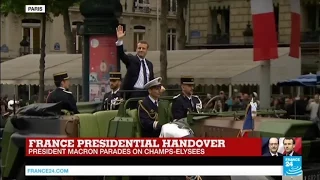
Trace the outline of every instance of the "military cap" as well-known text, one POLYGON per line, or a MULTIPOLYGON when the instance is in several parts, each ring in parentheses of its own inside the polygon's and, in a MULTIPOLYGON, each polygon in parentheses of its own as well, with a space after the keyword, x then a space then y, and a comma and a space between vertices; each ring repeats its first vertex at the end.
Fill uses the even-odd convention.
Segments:
POLYGON ((122 79, 121 74, 121 72, 111 72, 109 73, 110 77, 110 80, 121 80, 122 79))
POLYGON ((68 72, 63 72, 59 73, 53 74, 54 81, 57 82, 61 82, 61 81, 69 79, 69 77, 67 73, 68 72))
POLYGON ((188 84, 192 85, 196 83, 194 83, 194 78, 190 76, 184 76, 182 77, 181 78, 181 84, 188 84))
POLYGON ((162 79, 163 78, 159 77, 157 78, 156 78, 150 81, 144 85, 144 89, 148 89, 155 86, 160 86, 161 84, 162 79))

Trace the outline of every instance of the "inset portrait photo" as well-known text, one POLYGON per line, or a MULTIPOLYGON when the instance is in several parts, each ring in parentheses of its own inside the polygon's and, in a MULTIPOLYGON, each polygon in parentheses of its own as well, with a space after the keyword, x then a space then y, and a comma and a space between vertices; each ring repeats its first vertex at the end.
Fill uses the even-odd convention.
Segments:
POLYGON ((302 138, 300 137, 263 137, 262 140, 262 156, 302 156, 302 138))

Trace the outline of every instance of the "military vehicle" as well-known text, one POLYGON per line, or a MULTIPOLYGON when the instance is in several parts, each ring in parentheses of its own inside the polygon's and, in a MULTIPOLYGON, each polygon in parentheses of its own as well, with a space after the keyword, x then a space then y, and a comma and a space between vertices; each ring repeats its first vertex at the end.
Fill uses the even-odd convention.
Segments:
MULTIPOLYGON (((126 108, 128 102, 141 100, 143 98, 133 98, 121 103, 119 110, 102 111, 94 112, 100 103, 79 103, 78 108, 81 113, 76 115, 60 115, 61 107, 57 104, 43 104, 27 106, 19 112, 7 122, 3 133, 1 159, 2 160, 1 167, 2 176, 4 180, 11 179, 15 179, 19 180, 24 179, 24 154, 25 138, 30 137, 141 137, 140 128, 137 109, 130 110, 126 108), (28 108, 35 111, 26 112, 28 108)), ((315 163, 320 161, 319 149, 320 149, 319 131, 316 126, 309 121, 282 119, 276 118, 286 112, 285 111, 261 110, 257 112, 258 116, 255 122, 255 130, 249 135, 252 137, 283 137, 287 136, 296 137, 303 137, 303 147, 304 171, 309 176, 316 176, 320 172, 314 169, 315 163)), ((222 112, 220 113, 208 111, 209 112, 190 113, 186 119, 198 137, 236 137, 239 131, 242 127, 243 120, 239 120, 245 115, 245 112, 222 112)), ((162 101, 159 102, 159 122, 165 124, 171 117, 171 103, 172 97, 162 97, 162 101)), ((114 179, 117 177, 109 177, 106 179, 114 179)), ((122 179, 128 179, 128 177, 122 177, 122 179)))

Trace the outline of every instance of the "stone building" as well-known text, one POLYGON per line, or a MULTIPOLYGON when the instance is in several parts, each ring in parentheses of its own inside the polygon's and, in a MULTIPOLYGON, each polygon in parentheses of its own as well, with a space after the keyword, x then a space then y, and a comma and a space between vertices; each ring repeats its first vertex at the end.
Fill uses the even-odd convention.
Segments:
MULTIPOLYGON (((245 41, 243 34, 247 27, 252 22, 250 4, 250 0, 190 0, 188 17, 189 23, 189 27, 187 28, 188 40, 188 46, 192 49, 201 47, 205 48, 228 47, 232 48, 232 47, 244 45, 245 41)), ((301 40, 302 62, 302 73, 305 74, 311 72, 315 73, 317 71, 320 58, 319 50, 320 20, 320 6, 317 0, 301 0, 301 40)), ((274 9, 276 24, 276 30, 278 34, 278 40, 280 45, 287 45, 290 43, 291 23, 290 4, 290 0, 273 0, 274 4, 274 9)))
MULTIPOLYGON (((160 14, 160 1, 158 1, 158 15, 157 12, 157 0, 121 0, 123 7, 123 14, 119 20, 120 23, 124 25, 126 30, 125 45, 126 50, 131 52, 136 50, 135 49, 136 42, 140 40, 147 40, 150 44, 150 50, 156 50, 159 48, 160 40, 159 36, 160 32, 160 29, 157 21, 160 14)), ((8 17, 1 17, 1 59, 11 59, 20 56, 24 53, 40 54, 41 24, 40 17, 36 14, 30 14, 24 19, 11 13, 8 17), (24 35, 30 46, 27 51, 23 48, 19 47, 24 35)), ((63 19, 60 15, 59 17, 53 17, 53 22, 47 21, 46 44, 46 53, 65 53, 66 49, 66 43, 63 28, 63 19)), ((169 30, 167 38, 168 44, 168 50, 172 50, 176 49, 177 43, 175 24, 176 24, 175 20, 177 5, 175 0, 170 0, 169 6, 168 25, 169 30)), ((82 41, 81 37, 76 34, 76 24, 83 21, 83 18, 79 11, 79 7, 72 7, 69 10, 75 42, 74 47, 77 53, 81 53, 82 49, 81 43, 82 41)))

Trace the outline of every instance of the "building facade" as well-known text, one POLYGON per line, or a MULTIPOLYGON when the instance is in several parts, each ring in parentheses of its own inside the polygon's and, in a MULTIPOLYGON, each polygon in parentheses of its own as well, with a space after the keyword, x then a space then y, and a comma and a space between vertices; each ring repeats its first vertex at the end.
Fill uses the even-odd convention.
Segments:
MULTIPOLYGON (((251 29, 252 19, 250 5, 250 0, 190 0, 188 17, 189 21, 189 28, 187 28, 188 40, 187 45, 195 47, 202 46, 206 47, 211 46, 211 47, 224 46, 245 45, 245 38, 243 34, 249 25, 251 29)), ((302 63, 302 73, 305 74, 311 72, 315 73, 318 69, 320 57, 319 47, 320 43, 319 39, 320 35, 320 5, 318 0, 301 0, 301 41, 302 63)), ((279 44, 290 44, 291 25, 290 0, 273 0, 276 25, 276 29, 278 36, 278 40, 279 44)))
MULTIPOLYGON (((160 5, 160 1, 152 0, 121 0, 123 7, 123 14, 118 21, 126 28, 125 47, 126 50, 131 52, 135 50, 136 43, 140 40, 147 40, 150 44, 150 50, 157 50, 160 46, 160 30, 159 25, 160 5)), ((41 30, 41 24, 40 17, 36 14, 29 14, 25 19, 13 14, 11 14, 6 17, 1 17, 1 59, 11 59, 22 55, 26 50, 20 44, 24 36, 29 43, 29 47, 27 51, 34 54, 40 54, 41 30)), ((63 19, 60 15, 59 17, 53 17, 51 21, 47 21, 46 44, 46 53, 66 53, 66 42, 63 29, 63 19)), ((175 24, 177 5, 176 0, 169 0, 168 27, 168 33, 167 38, 168 46, 168 50, 175 50, 177 46, 177 42, 175 24)), ((69 9, 70 19, 72 25, 73 35, 75 39, 74 47, 77 53, 81 53, 82 49, 82 38, 76 32, 76 24, 83 21, 83 17, 79 11, 79 7, 73 7, 69 9)))

